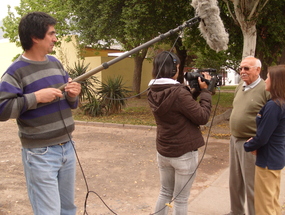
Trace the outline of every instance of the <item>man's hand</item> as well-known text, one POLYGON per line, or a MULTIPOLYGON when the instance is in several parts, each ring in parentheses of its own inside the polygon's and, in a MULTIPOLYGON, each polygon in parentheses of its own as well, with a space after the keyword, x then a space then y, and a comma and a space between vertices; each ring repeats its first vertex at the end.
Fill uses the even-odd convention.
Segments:
POLYGON ((35 92, 35 96, 36 96, 37 103, 47 103, 52 101, 58 98, 64 97, 63 96, 61 90, 54 88, 45 88, 35 92))
POLYGON ((79 95, 81 91, 81 84, 80 84, 76 82, 72 82, 72 80, 70 77, 67 84, 65 87, 65 92, 67 92, 68 96, 73 97, 75 97, 79 95))

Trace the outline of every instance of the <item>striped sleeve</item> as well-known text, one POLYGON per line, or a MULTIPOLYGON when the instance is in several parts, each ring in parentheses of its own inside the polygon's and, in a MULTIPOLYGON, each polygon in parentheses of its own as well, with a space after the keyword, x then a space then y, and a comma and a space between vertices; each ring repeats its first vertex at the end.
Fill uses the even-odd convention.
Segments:
MULTIPOLYGON (((11 118, 15 118, 19 117, 19 115, 29 109, 35 108, 37 103, 36 102, 35 94, 31 93, 24 94, 20 82, 15 75, 14 70, 14 69, 18 67, 13 64, 12 65, 7 71, 6 71, 2 77, 0 84, 0 121, 5 121, 11 118)), ((19 64, 21 63, 16 63, 19 64)))

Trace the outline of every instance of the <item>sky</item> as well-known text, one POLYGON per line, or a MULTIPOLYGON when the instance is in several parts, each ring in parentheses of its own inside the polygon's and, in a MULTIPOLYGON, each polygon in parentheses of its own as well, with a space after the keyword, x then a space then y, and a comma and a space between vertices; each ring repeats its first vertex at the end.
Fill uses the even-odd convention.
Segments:
POLYGON ((8 15, 8 10, 7 5, 10 5, 11 7, 11 11, 14 12, 15 12, 14 8, 15 6, 19 6, 20 5, 20 1, 22 0, 0 0, 0 20, 1 20, 8 15))

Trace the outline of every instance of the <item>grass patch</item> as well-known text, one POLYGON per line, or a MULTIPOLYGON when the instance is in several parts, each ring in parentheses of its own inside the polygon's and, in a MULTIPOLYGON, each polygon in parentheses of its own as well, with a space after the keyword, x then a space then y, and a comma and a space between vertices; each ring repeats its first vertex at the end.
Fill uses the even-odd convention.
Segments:
POLYGON ((216 93, 216 94, 212 96, 212 105, 213 107, 217 105, 218 105, 218 108, 221 109, 222 112, 226 110, 227 109, 232 108, 232 104, 234 96, 234 93, 226 92, 219 92, 221 93, 216 93))
POLYGON ((233 90, 234 91, 237 85, 228 85, 226 86, 221 86, 220 89, 223 90, 233 90))
MULTIPOLYGON (((79 109, 74 110, 74 120, 97 122, 112 123, 124 124, 141 125, 146 125, 155 126, 156 124, 152 113, 147 100, 146 96, 142 96, 140 100, 135 98, 127 100, 126 105, 122 110, 122 112, 117 114, 113 114, 109 116, 92 117, 84 115, 79 109)), ((216 94, 212 96, 212 114, 217 105, 216 116, 222 113, 228 109, 232 107, 233 96, 234 94, 230 92, 216 92, 216 94)))
POLYGON ((146 125, 155 126, 156 124, 152 113, 147 101, 146 97, 142 97, 141 99, 135 99, 137 98, 127 100, 127 104, 126 107, 122 108, 122 109, 121 113, 109 115, 110 116, 104 116, 92 117, 83 115, 82 111, 78 109, 74 112, 74 120, 89 121, 99 122, 110 123, 124 124, 141 125, 146 125))

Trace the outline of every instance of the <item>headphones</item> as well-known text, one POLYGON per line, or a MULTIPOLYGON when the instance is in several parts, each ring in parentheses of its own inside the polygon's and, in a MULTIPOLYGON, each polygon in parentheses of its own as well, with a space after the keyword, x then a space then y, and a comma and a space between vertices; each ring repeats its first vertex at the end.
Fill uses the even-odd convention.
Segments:
POLYGON ((177 61, 176 56, 174 56, 171 52, 167 51, 163 51, 166 53, 171 57, 173 64, 173 77, 177 72, 177 61))

